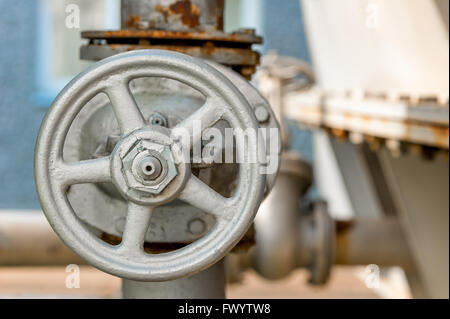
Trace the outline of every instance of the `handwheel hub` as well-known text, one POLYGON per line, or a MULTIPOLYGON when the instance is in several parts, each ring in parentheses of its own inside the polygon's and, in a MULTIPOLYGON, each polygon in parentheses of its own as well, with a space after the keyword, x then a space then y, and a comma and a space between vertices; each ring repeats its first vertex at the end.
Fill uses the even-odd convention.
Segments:
POLYGON ((162 170, 162 164, 160 160, 156 157, 154 156, 146 156, 141 160, 139 161, 135 160, 135 166, 137 166, 137 177, 143 178, 144 180, 149 181, 153 181, 158 178, 161 174, 162 170))
POLYGON ((179 192, 183 186, 189 170, 186 169, 187 163, 180 158, 181 151, 176 151, 179 146, 174 143, 170 136, 170 130, 155 126, 148 126, 132 133, 119 141, 113 152, 111 159, 111 174, 113 177, 113 182, 118 189, 125 198, 139 204, 148 205, 158 205, 173 199, 179 192))

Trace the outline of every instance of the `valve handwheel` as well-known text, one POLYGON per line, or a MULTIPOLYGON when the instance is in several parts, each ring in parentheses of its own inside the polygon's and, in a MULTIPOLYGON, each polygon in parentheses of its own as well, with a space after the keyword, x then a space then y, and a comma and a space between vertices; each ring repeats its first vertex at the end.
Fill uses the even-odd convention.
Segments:
MULTIPOLYGON (((239 165, 239 180, 234 194, 229 199, 219 194, 191 173, 190 164, 182 159, 183 150, 173 137, 174 129, 184 128, 193 133, 194 120, 201 120, 201 130, 209 128, 220 120, 226 120, 232 128, 258 130, 258 123, 246 99, 236 87, 218 71, 200 60, 175 52, 156 50, 141 50, 117 55, 98 62, 73 79, 57 97, 43 120, 37 141, 35 155, 35 179, 39 197, 43 210, 53 228, 70 248, 92 265, 108 273, 128 279, 146 281, 161 281, 170 280, 193 274, 217 262, 241 239, 253 221, 264 191, 265 176, 259 172, 258 153, 265 148, 262 143, 251 143, 246 139, 236 139, 236 151, 246 158, 239 165), (65 162, 63 155, 64 142, 72 122, 88 101, 101 92, 108 95, 121 132, 121 138, 110 155, 103 158, 83 160, 76 162, 65 162), (142 115, 129 89, 130 80, 143 77, 162 77, 180 81, 194 88, 205 96, 205 104, 171 129, 147 124, 142 115), (67 190, 72 184, 112 182, 128 203, 126 222, 121 243, 115 246, 108 244, 93 234, 76 215, 67 197, 67 190), (149 254, 144 251, 144 239, 155 207, 178 198, 216 217, 216 222, 213 228, 201 238, 178 250, 160 254, 149 254)), ((192 136, 192 141, 202 136, 192 136)))

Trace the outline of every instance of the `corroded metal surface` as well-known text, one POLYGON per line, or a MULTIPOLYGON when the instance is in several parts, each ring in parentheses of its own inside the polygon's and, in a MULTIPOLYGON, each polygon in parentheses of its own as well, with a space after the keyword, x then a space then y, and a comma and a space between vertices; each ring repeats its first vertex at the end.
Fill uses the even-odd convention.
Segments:
POLYGON ((147 49, 157 49, 174 51, 190 55, 195 57, 213 61, 230 67, 249 80, 259 62, 260 55, 250 47, 254 44, 258 44, 262 43, 262 38, 254 34, 254 30, 249 29, 245 29, 232 33, 226 33, 218 31, 183 31, 157 30, 153 29, 149 30, 141 30, 125 29, 114 31, 86 31, 81 33, 83 38, 89 39, 89 43, 81 47, 80 54, 80 58, 88 60, 99 60, 116 54, 134 50, 147 49))
POLYGON ((255 35, 253 29, 244 29, 231 33, 226 33, 218 31, 207 32, 205 31, 182 31, 160 30, 153 29, 145 30, 121 29, 123 30, 105 31, 83 31, 81 34, 82 38, 94 40, 95 39, 105 39, 113 43, 115 39, 128 39, 169 40, 201 41, 224 42, 234 43, 243 45, 260 44, 262 43, 262 37, 255 35))
POLYGON ((149 0, 145 1, 135 0, 123 0, 122 5, 122 29, 111 31, 82 31, 82 38, 88 39, 89 43, 81 47, 80 58, 88 60, 99 60, 120 53, 142 49, 151 49, 170 50, 190 55, 199 58, 214 61, 232 68, 249 80, 259 62, 259 53, 251 49, 252 44, 262 44, 262 38, 256 35, 254 29, 242 29, 232 33, 223 33, 223 13, 224 5, 223 0, 149 0))
POLYGON ((119 44, 101 45, 89 44, 81 47, 80 55, 84 59, 97 61, 110 56, 121 53, 135 50, 148 49, 171 50, 207 60, 211 60, 221 64, 237 68, 251 68, 251 74, 259 61, 259 53, 250 49, 238 48, 207 46, 168 45, 149 44, 145 45, 119 44))
POLYGON ((140 0, 122 0, 121 7, 121 22, 122 28, 148 29, 150 28, 168 30, 206 30, 211 31, 223 29, 223 20, 224 0, 148 0, 144 1, 140 0))
POLYGON ((324 284, 327 280, 333 263, 334 253, 334 238, 335 234, 334 223, 328 213, 326 203, 319 200, 315 201, 306 209, 299 210, 299 201, 309 188, 312 182, 312 166, 297 153, 292 151, 282 153, 280 172, 275 187, 261 206, 255 220, 256 236, 256 244, 251 256, 251 264, 258 273, 266 278, 273 279, 280 279, 289 275, 295 268, 300 267, 308 268, 311 274, 309 282, 313 284, 324 284))
POLYGON ((202 271, 195 275, 166 282, 143 282, 128 280, 123 280, 122 285, 122 297, 126 299, 137 299, 141 298, 150 299, 165 299, 169 298, 188 299, 220 299, 225 298, 225 269, 223 260, 219 262, 207 269, 202 271))
POLYGON ((449 111, 448 100, 441 101, 435 97, 419 97, 415 99, 409 96, 396 96, 392 97, 367 92, 362 95, 357 92, 342 93, 322 92, 316 89, 309 90, 311 91, 286 94, 285 99, 285 109, 287 117, 301 123, 313 126, 329 128, 339 135, 339 131, 344 139, 350 131, 354 139, 356 134, 366 135, 392 141, 407 142, 449 150, 449 111))

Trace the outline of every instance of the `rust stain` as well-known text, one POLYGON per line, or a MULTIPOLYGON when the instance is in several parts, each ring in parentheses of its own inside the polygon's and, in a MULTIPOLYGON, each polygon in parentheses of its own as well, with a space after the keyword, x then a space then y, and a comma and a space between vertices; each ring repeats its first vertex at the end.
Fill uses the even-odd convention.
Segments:
POLYGON ((223 47, 207 46, 197 47, 199 46, 153 44, 145 39, 136 45, 112 44, 106 45, 112 50, 117 51, 126 50, 128 51, 144 49, 154 49, 175 51, 207 59, 211 59, 224 64, 234 66, 247 66, 253 68, 258 62, 259 57, 257 52, 247 49, 227 48, 223 47))
POLYGON ((168 8, 165 7, 159 4, 156 4, 154 8, 156 12, 162 13, 164 21, 166 24, 168 21, 168 17, 170 13, 168 8))
POLYGON ((438 146, 448 148, 449 146, 449 128, 447 127, 441 127, 431 126, 431 130, 435 138, 435 142, 438 146))
POLYGON ((208 55, 212 55, 215 49, 214 43, 210 41, 206 42, 203 46, 203 52, 208 55))
MULTIPOLYGON (((129 51, 145 49, 149 49, 170 50, 190 55, 196 57, 215 61, 228 66, 246 78, 251 79, 252 74, 254 74, 256 65, 259 63, 259 54, 251 49, 232 48, 224 47, 217 47, 207 43, 203 46, 179 45, 154 44, 146 39, 140 39, 139 44, 126 44, 112 43, 105 45, 111 49, 111 54, 129 51)), ((85 59, 92 60, 98 60, 98 57, 90 58, 84 57, 85 59)), ((88 45, 84 47, 96 47, 99 45, 88 45)))
POLYGON ((217 29, 221 31, 223 31, 224 27, 224 21, 223 14, 222 14, 217 17, 217 29))
POLYGON ((126 38, 130 39, 143 38, 166 39, 187 40, 201 40, 219 42, 227 42, 240 43, 241 45, 262 44, 262 38, 258 36, 248 34, 236 33, 231 34, 219 32, 214 32, 196 31, 194 32, 180 31, 160 30, 154 29, 143 30, 121 29, 123 30, 111 31, 82 31, 82 37, 88 39, 122 39, 126 38))
POLYGON ((331 131, 334 136, 339 140, 337 141, 345 141, 347 139, 348 133, 348 132, 342 129, 338 128, 331 128, 331 131))
POLYGON ((171 13, 181 14, 181 20, 183 24, 193 28, 199 25, 200 9, 194 4, 192 4, 190 0, 180 0, 169 6, 171 13))
POLYGON ((180 15, 181 20, 182 24, 183 24, 191 28, 193 28, 199 25, 200 10, 197 5, 193 4, 190 0, 181 0, 174 3, 168 7, 165 7, 159 4, 154 7, 155 11, 161 13, 163 17, 165 23, 169 23, 169 16, 174 15, 180 15))
POLYGON ((129 16, 131 17, 127 20, 126 24, 128 29, 129 28, 133 28, 136 27, 137 23, 140 21, 140 16, 132 15, 134 16, 129 16))

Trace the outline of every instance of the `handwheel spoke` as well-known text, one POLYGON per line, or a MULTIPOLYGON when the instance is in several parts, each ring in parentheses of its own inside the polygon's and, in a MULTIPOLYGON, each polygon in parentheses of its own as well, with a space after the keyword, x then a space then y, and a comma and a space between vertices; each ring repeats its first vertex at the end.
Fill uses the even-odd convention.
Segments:
POLYGON ((110 167, 110 161, 109 156, 97 159, 85 160, 77 162, 72 162, 68 163, 62 162, 56 166, 53 172, 55 178, 60 181, 63 186, 68 186, 76 184, 91 183, 111 182, 110 167))
POLYGON ((225 106, 218 104, 221 103, 211 98, 208 98, 202 107, 201 107, 181 122, 175 126, 174 130, 177 132, 184 130, 192 137, 190 140, 190 145, 196 141, 199 141, 201 138, 204 130, 211 127, 221 120, 225 112, 225 106))
POLYGON ((139 129, 145 125, 145 120, 129 88, 128 83, 119 81, 110 86, 105 90, 110 100, 119 125, 121 131, 124 136, 136 129, 139 129))
POLYGON ((227 219, 231 218, 230 200, 226 198, 211 188, 198 178, 193 175, 191 175, 179 197, 179 198, 187 203, 219 218, 227 219))
POLYGON ((154 209, 154 207, 150 206, 144 206, 129 202, 128 207, 125 227, 122 238, 122 241, 119 247, 119 251, 124 254, 133 255, 139 254, 143 252, 143 247, 146 235, 154 209))

